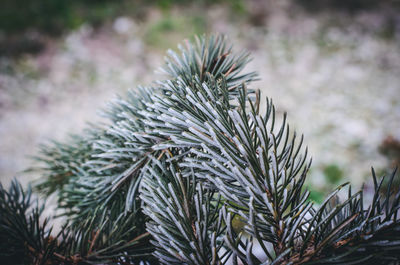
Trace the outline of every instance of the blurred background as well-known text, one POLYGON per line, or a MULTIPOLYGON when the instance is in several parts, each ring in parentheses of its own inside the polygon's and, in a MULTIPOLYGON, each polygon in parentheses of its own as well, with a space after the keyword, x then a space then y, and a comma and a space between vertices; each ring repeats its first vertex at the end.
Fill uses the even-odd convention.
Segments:
POLYGON ((79 133, 87 122, 97 122, 101 120, 96 112, 115 96, 140 84, 149 84, 158 77, 153 73, 162 63, 166 49, 174 49, 178 43, 199 33, 225 33, 237 50, 245 49, 251 52, 253 59, 248 68, 259 72, 261 80, 254 84, 265 96, 272 97, 279 113, 288 112, 289 124, 299 133, 303 133, 314 162, 307 185, 311 188, 313 200, 318 201, 337 184, 349 180, 358 187, 370 174, 371 165, 381 175, 400 162, 400 1, 376 0, 191 0, 1 0, 0 17, 0 180, 7 185, 14 176, 26 183, 37 176, 21 172, 33 164, 29 157, 37 153, 39 144, 51 139, 63 140, 69 133, 79 133))

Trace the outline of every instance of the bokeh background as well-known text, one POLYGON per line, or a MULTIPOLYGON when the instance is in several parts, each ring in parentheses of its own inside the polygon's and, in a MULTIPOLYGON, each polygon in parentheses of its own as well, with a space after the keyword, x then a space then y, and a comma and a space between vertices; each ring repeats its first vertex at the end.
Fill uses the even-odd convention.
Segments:
POLYGON ((336 184, 349 180, 359 187, 370 174, 370 167, 374 166, 379 174, 383 174, 400 162, 400 1, 380 0, 207 0, 198 1, 167 0, 1 0, 0 17, 0 181, 7 184, 14 176, 26 183, 38 176, 23 171, 34 164, 29 156, 37 154, 39 144, 52 139, 63 140, 69 133, 79 133, 87 122, 100 122, 99 110, 116 95, 140 84, 149 84, 158 77, 154 72, 162 63, 166 49, 174 49, 181 40, 191 38, 196 34, 225 33, 237 50, 245 49, 251 52, 253 60, 247 69, 259 71, 261 79, 254 86, 273 99, 279 112, 287 112, 290 125, 299 133, 303 133, 313 159, 313 165, 307 185, 312 189, 312 198, 317 202, 336 184))

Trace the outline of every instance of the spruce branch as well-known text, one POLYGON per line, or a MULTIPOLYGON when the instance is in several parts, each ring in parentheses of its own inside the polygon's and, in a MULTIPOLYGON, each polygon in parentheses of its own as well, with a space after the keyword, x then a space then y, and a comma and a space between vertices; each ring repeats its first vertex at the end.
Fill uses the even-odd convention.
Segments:
MULTIPOLYGON (((187 87, 185 97, 187 104, 176 109, 167 101, 162 109, 163 113, 157 117, 158 121, 152 122, 155 130, 164 121, 167 128, 179 129, 179 133, 168 130, 172 140, 159 148, 190 147, 191 155, 186 156, 183 163, 179 163, 181 172, 193 172, 202 179, 206 179, 216 187, 219 191, 231 204, 233 212, 241 216, 248 225, 246 232, 259 243, 271 263, 304 263, 319 259, 323 250, 336 244, 341 245, 345 241, 340 241, 341 235, 347 234, 361 213, 354 210, 354 205, 361 205, 360 199, 356 200, 361 193, 351 194, 345 202, 333 201, 336 194, 344 186, 340 187, 317 209, 308 200, 309 192, 302 189, 310 162, 306 164, 307 149, 303 155, 300 154, 302 139, 296 146, 295 135, 291 137, 284 118, 281 126, 274 133, 275 111, 272 103, 268 101, 266 116, 258 116, 259 105, 254 106, 252 101, 247 100, 248 94, 244 88, 241 90, 238 107, 228 101, 220 102, 228 92, 226 85, 215 82, 211 89, 205 82, 202 86, 187 87), (353 210, 351 214, 343 215, 349 206, 353 210), (272 250, 265 243, 273 246, 272 250)), ((250 250, 252 242, 248 241, 244 247, 239 244, 236 252, 243 262, 253 263, 255 258, 250 250), (241 249, 248 253, 241 255, 241 249)), ((236 238, 230 238, 232 242, 238 242, 236 238)), ((181 88, 171 87, 177 91, 181 88)), ((158 103, 155 99, 154 107, 158 103)))
POLYGON ((99 216, 95 213, 77 228, 72 228, 67 225, 63 226, 58 234, 53 234, 49 218, 44 218, 42 214, 44 205, 39 204, 38 200, 33 200, 31 189, 24 191, 19 183, 15 179, 7 192, 0 184, 0 260, 2 264, 62 264, 121 263, 127 263, 134 264, 140 261, 154 262, 152 255, 152 249, 148 244, 149 237, 148 233, 138 234, 134 225, 137 215, 125 215, 120 211, 118 220, 113 220, 108 217, 108 212, 101 212, 102 221, 96 220, 99 216), (98 227, 98 223, 103 224, 98 227), (116 222, 120 226, 115 226, 116 222))
POLYGON ((144 204, 145 202, 144 213, 152 219, 147 224, 147 229, 152 235, 154 239, 153 243, 156 247, 154 254, 162 264, 205 264, 209 265, 224 264, 229 256, 228 252, 224 252, 221 236, 224 230, 220 213, 219 215, 221 198, 212 191, 206 190, 193 174, 189 177, 183 177, 175 163, 162 162, 153 158, 155 166, 148 169, 143 180, 141 191, 141 198, 144 204))
POLYGON ((353 193, 349 184, 343 184, 330 194, 321 205, 313 205, 304 184, 311 162, 303 145, 303 137, 297 137, 286 122, 286 115, 278 119, 272 101, 267 99, 266 110, 260 114, 260 93, 248 88, 256 77, 255 73, 241 73, 249 59, 246 53, 235 54, 222 36, 198 38, 179 47, 180 55, 170 51, 161 72, 168 78, 157 82, 151 87, 140 87, 115 100, 104 113, 109 122, 99 127, 91 126, 85 134, 76 137, 68 143, 58 143, 42 148, 40 159, 44 165, 42 171, 44 178, 38 189, 47 195, 56 192, 59 197, 58 206, 63 209, 69 221, 57 236, 51 236, 47 221, 40 221, 41 208, 32 204, 30 189, 25 193, 15 181, 8 192, 0 186, 0 236, 4 236, 6 245, 0 244, 0 254, 3 259, 11 258, 21 263, 64 264, 88 263, 119 264, 208 264, 364 264, 368 263, 399 264, 400 221, 397 216, 400 205, 400 193, 390 188, 395 178, 395 171, 389 178, 386 193, 382 192, 383 177, 379 182, 373 170, 374 196, 370 204, 365 205, 363 190, 353 193), (347 189, 347 197, 339 196, 347 189), (5 251, 9 244, 14 251, 5 251))
POLYGON ((32 197, 32 192, 30 188, 25 192, 17 181, 13 180, 9 189, 7 190, 0 184, 0 262, 3 264, 46 264, 51 260, 55 259, 62 263, 62 255, 58 254, 62 252, 62 249, 68 244, 65 240, 59 243, 51 236, 51 229, 48 224, 48 219, 41 220, 41 216, 43 211, 43 205, 39 205, 32 197))
MULTIPOLYGON (((158 89, 152 88, 139 88, 140 93, 130 92, 127 101, 120 99, 111 108, 109 115, 114 123, 105 134, 93 143, 94 150, 98 153, 84 165, 89 165, 88 176, 84 181, 96 188, 90 193, 94 195, 92 202, 85 200, 89 203, 83 207, 89 208, 102 202, 108 203, 113 200, 112 198, 123 191, 126 195, 126 211, 138 208, 135 202, 137 195, 137 190, 142 176, 141 169, 149 166, 149 155, 160 156, 160 150, 156 147, 169 140, 169 135, 162 134, 157 130, 155 130, 150 118, 158 114, 157 106, 153 107, 156 100, 160 105, 174 97, 166 84, 173 84, 180 81, 186 86, 190 86, 195 73, 201 73, 201 83, 208 78, 208 72, 215 74, 215 78, 224 77, 233 86, 240 82, 249 82, 255 78, 255 73, 239 74, 240 71, 248 61, 246 54, 233 54, 230 47, 227 46, 223 37, 212 37, 208 39, 198 39, 195 45, 188 43, 186 48, 181 47, 181 57, 171 51, 165 62, 164 72, 168 73, 170 79, 158 82, 158 89), (91 178, 92 172, 101 178, 91 178)), ((183 105, 182 101, 177 100, 172 104, 183 105)))
MULTIPOLYGON (((233 86, 243 82, 249 82, 255 78, 255 73, 240 74, 240 71, 249 60, 246 54, 233 54, 223 37, 215 37, 198 39, 194 45, 189 44, 186 48, 181 48, 181 57, 171 51, 163 71, 167 73, 171 79, 158 82, 158 88, 139 88, 139 92, 130 91, 125 99, 119 98, 105 113, 112 125, 83 138, 82 151, 90 150, 90 159, 81 159, 78 155, 75 161, 72 152, 77 151, 76 144, 57 144, 54 149, 44 150, 45 174, 46 180, 38 187, 43 191, 49 193, 57 189, 59 193, 59 207, 64 208, 66 213, 71 219, 70 227, 80 227, 81 223, 91 218, 93 213, 97 214, 98 226, 103 226, 100 213, 108 211, 111 220, 117 224, 120 219, 118 217, 121 211, 128 215, 140 215, 134 220, 141 220, 140 202, 137 197, 137 192, 142 176, 142 171, 147 167, 151 167, 149 156, 159 156, 161 152, 156 146, 163 142, 169 141, 169 137, 161 134, 153 129, 148 122, 157 111, 146 111, 156 98, 161 102, 168 100, 171 94, 166 84, 176 83, 178 79, 183 82, 184 86, 189 86, 193 80, 192 73, 201 73, 202 82, 210 76, 210 72, 219 78, 223 77, 233 86), (51 156, 55 153, 63 154, 71 150, 70 162, 65 163, 64 156, 51 156), (172 67, 178 60, 183 68, 179 69, 172 67), (57 175, 62 177, 56 178, 53 173, 58 171, 62 173, 57 175), (124 205, 123 210, 115 205, 124 205), (61 169, 56 167, 62 163, 61 169)), ((232 97, 237 91, 232 87, 232 97)), ((183 103, 179 101, 174 102, 179 105, 183 103)), ((143 226, 137 225, 138 229, 143 226)))

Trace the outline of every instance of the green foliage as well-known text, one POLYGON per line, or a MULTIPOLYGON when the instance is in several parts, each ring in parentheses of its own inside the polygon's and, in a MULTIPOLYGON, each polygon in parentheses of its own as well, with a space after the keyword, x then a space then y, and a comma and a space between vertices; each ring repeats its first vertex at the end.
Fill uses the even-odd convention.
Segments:
POLYGON ((194 14, 183 15, 179 16, 175 16, 169 13, 170 12, 165 12, 161 18, 153 23, 151 23, 146 31, 144 38, 146 44, 156 48, 165 49, 176 45, 176 36, 185 36, 189 35, 190 36, 200 34, 206 31, 207 27, 207 23, 204 17, 194 14))
POLYGON ((66 30, 73 29, 84 23, 87 23, 95 26, 114 18, 119 15, 129 15, 141 17, 148 7, 159 7, 164 10, 168 10, 174 5, 186 5, 190 4, 205 5, 209 5, 217 3, 224 3, 232 7, 233 10, 239 10, 243 9, 243 5, 242 0, 221 0, 217 1, 205 0, 152 0, 148 1, 144 0, 98 0, 94 1, 90 0, 2 0, 0 11, 0 29, 8 33, 14 33, 23 32, 26 30, 33 29, 44 33, 59 34, 66 30))
POLYGON ((322 203, 325 197, 325 194, 312 186, 313 185, 310 185, 306 187, 309 192, 310 192, 309 199, 315 203, 319 204, 322 203))
MULTIPOLYGON (((25 196, 19 185, 14 184, 9 192, 0 187, 1 227, 3 232, 22 236, 8 243, 29 262, 56 264, 96 263, 107 264, 239 264, 358 264, 374 263, 393 264, 400 262, 400 221, 397 216, 400 205, 400 193, 388 189, 382 194, 382 184, 386 178, 378 180, 373 170, 374 191, 371 203, 365 206, 363 190, 353 193, 349 184, 340 185, 316 207, 310 199, 310 192, 304 185, 311 162, 303 145, 303 138, 291 131, 284 114, 282 119, 276 118, 276 112, 271 100, 266 99, 266 111, 260 112, 260 93, 248 88, 256 77, 256 73, 241 73, 249 59, 246 53, 234 53, 223 37, 197 38, 194 43, 189 41, 179 47, 181 54, 170 51, 164 66, 159 70, 168 78, 156 82, 153 87, 141 87, 116 100, 104 113, 110 122, 101 127, 93 127, 67 144, 57 143, 43 148, 41 154, 43 180, 37 189, 47 195, 55 192, 59 195, 58 207, 64 210, 68 222, 57 237, 51 238, 44 225, 40 226, 40 211, 15 210, 16 207, 30 208, 30 190, 25 196), (51 247, 35 242, 52 242, 51 247)), ((4 245, 0 245, 0 257, 8 253, 4 245)), ((395 181, 394 171, 388 179, 389 186, 395 181)), ((330 169, 328 173, 337 176, 338 170, 330 169)))
POLYGON ((314 11, 329 9, 335 9, 348 11, 352 12, 357 11, 366 10, 378 7, 385 4, 394 7, 398 8, 399 6, 397 1, 387 0, 381 1, 383 0, 297 0, 295 1, 309 10, 314 11))
POLYGON ((66 29, 74 28, 85 22, 93 24, 99 23, 107 18, 116 14, 119 7, 124 1, 120 0, 116 1, 100 0, 101 1, 77 0, 30 0, 26 1, 18 0, 3 0, 0 12, 0 28, 5 31, 11 33, 23 31, 27 29, 35 29, 44 32, 55 34, 59 33, 66 29))
POLYGON ((333 164, 325 166, 323 172, 326 179, 329 183, 334 184, 338 183, 343 177, 344 173, 343 172, 339 166, 335 164, 333 164))

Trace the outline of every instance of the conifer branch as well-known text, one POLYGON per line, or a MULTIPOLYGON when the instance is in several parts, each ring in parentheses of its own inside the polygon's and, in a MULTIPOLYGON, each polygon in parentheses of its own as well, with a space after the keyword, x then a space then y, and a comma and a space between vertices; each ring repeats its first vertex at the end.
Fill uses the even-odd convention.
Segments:
MULTIPOLYGON (((117 222, 107 217, 109 213, 105 211, 101 213, 102 220, 95 220, 100 216, 95 213, 77 228, 72 228, 67 225, 63 226, 58 234, 53 234, 49 218, 43 219, 42 214, 44 206, 33 200, 30 188, 25 192, 15 179, 7 192, 0 184, 0 263, 5 264, 70 264, 111 263, 116 262, 122 264, 126 262, 133 264, 142 261, 154 262, 152 255, 152 249, 149 245, 149 237, 148 232, 137 236, 135 224, 137 215, 125 215, 120 212, 117 222), (101 227, 96 224, 101 223, 101 227), (114 225, 119 222, 119 226, 114 225)), ((144 225, 144 220, 140 221, 144 225)))
POLYGON ((147 229, 152 235, 154 239, 153 243, 156 247, 154 254, 162 264, 202 264, 211 265, 224 264, 230 253, 224 252, 221 236, 224 231, 221 215, 219 213, 221 200, 220 196, 215 196, 214 191, 206 190, 193 174, 189 177, 183 177, 174 163, 162 162, 155 160, 153 167, 148 169, 143 180, 141 194, 141 198, 144 204, 145 202, 144 213, 152 219, 147 224, 147 229))
POLYGON ((221 36, 207 38, 199 38, 180 47, 181 56, 170 51, 161 72, 167 75, 167 80, 157 81, 154 87, 141 87, 114 101, 104 113, 109 122, 99 127, 93 125, 81 136, 76 136, 68 143, 55 143, 51 146, 43 147, 39 159, 44 165, 41 169, 43 180, 36 188, 46 195, 56 192, 59 196, 58 207, 63 209, 69 221, 57 236, 52 237, 47 221, 40 221, 41 208, 31 203, 31 190, 24 193, 20 185, 14 182, 8 192, 0 186, 0 235, 5 241, 0 244, 0 257, 6 260, 11 259, 21 263, 54 264, 100 263, 107 264, 208 264, 363 264, 370 263, 397 264, 400 260, 400 222, 397 215, 400 207, 400 193, 390 188, 395 178, 395 171, 389 178, 389 190, 382 196, 383 177, 379 182, 372 170, 375 189, 372 203, 365 206, 363 190, 353 193, 349 184, 340 185, 321 205, 313 205, 304 184, 311 162, 303 145, 303 137, 298 138, 286 122, 286 115, 278 120, 273 102, 267 98, 266 112, 260 113, 260 93, 248 88, 257 74, 241 72, 249 60, 246 53, 235 54, 221 36), (348 191, 345 200, 338 197, 347 187, 348 191), (13 249, 9 253, 5 250, 8 245, 13 249))

